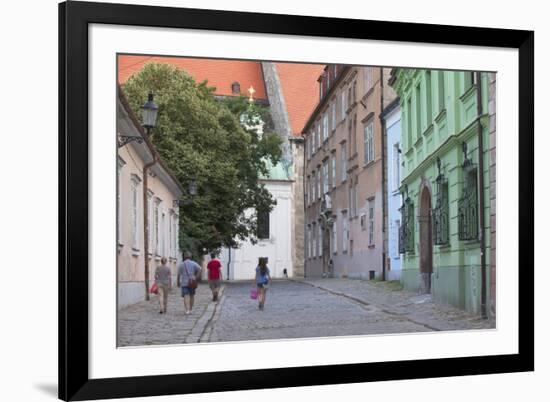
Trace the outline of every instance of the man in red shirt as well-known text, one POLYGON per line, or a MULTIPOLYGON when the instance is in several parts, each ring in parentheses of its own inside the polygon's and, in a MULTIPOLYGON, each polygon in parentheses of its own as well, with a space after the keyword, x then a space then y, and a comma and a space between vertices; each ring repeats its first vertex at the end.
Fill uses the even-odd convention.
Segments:
POLYGON ((214 252, 210 254, 211 259, 207 265, 209 286, 212 292, 213 297, 213 301, 218 301, 218 295, 221 284, 222 276, 221 268, 222 266, 221 262, 216 257, 214 252))

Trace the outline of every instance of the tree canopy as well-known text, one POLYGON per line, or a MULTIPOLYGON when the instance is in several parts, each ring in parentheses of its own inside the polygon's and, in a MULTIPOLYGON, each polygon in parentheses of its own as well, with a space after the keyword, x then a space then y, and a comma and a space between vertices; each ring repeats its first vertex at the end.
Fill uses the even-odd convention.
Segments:
POLYGON ((157 124, 150 132, 149 137, 165 163, 185 189, 192 178, 196 180, 198 192, 194 198, 184 194, 184 201, 180 207, 180 249, 192 251, 197 258, 206 251, 216 250, 223 246, 236 247, 242 240, 249 239, 254 243, 257 239, 257 211, 271 211, 276 202, 259 179, 259 175, 268 175, 267 160, 276 165, 281 157, 281 138, 275 133, 266 131, 266 125, 257 123, 269 121, 269 110, 265 107, 250 103, 243 96, 222 98, 214 96, 215 88, 209 87, 207 81, 198 83, 187 73, 167 64, 148 63, 125 83, 123 89, 134 112, 141 118, 140 108, 151 90, 155 95, 155 102, 158 106, 157 124))

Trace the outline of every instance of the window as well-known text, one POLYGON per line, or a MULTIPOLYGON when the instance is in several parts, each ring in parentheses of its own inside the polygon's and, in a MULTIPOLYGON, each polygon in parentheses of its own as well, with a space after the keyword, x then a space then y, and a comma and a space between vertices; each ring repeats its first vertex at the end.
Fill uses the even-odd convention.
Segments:
POLYGON ((466 91, 473 85, 475 81, 474 76, 474 72, 464 72, 464 91, 466 91))
POLYGON ((421 106, 420 85, 419 83, 416 87, 416 91, 415 92, 416 96, 415 100, 416 116, 416 138, 419 138, 421 134, 421 106))
POLYGON ((317 227, 316 223, 313 223, 312 226, 312 256, 314 259, 317 255, 317 227))
POLYGON ((312 243, 311 234, 311 225, 308 225, 307 228, 307 243, 306 241, 307 246, 306 250, 307 254, 307 258, 311 258, 312 257, 311 250, 311 241, 312 243))
POLYGON ((368 202, 368 242, 369 246, 373 246, 375 241, 374 236, 374 199, 370 199, 368 202))
POLYGON ((332 187, 335 188, 336 186, 337 177, 336 170, 336 154, 333 152, 331 156, 331 160, 332 178, 332 187))
POLYGON ((427 126, 431 125, 432 119, 432 98, 431 79, 432 73, 429 69, 426 73, 426 117, 427 126))
POLYGON ((341 95, 341 120, 344 120, 346 116, 346 109, 347 111, 346 102, 346 93, 344 89, 343 88, 341 95))
POLYGON ((347 212, 342 212, 342 239, 343 243, 342 244, 342 248, 343 252, 347 252, 349 239, 348 221, 347 216, 347 212))
POLYGON ((478 211, 477 188, 477 167, 467 156, 467 146, 465 142, 463 144, 464 161, 462 167, 464 180, 462 190, 462 196, 458 201, 458 218, 459 240, 478 240, 479 231, 478 224, 478 211))
POLYGON ((332 232, 331 247, 332 254, 337 254, 338 249, 337 240, 337 226, 336 217, 331 228, 332 232))
POLYGON ((257 210, 257 235, 258 239, 263 240, 270 238, 270 215, 269 211, 265 210, 257 210))
POLYGON ((404 203, 400 208, 401 216, 401 225, 399 228, 399 252, 402 253, 410 252, 414 252, 414 205, 411 199, 407 196, 404 203))
POLYGON ((353 83, 352 97, 353 103, 355 103, 357 98, 356 97, 356 88, 357 84, 355 80, 353 83))
POLYGON ((335 98, 331 106, 331 130, 333 130, 334 131, 336 127, 336 100, 335 98))
POLYGON ((156 198, 154 205, 154 220, 155 242, 155 254, 156 256, 160 256, 160 205, 162 201, 158 198, 156 198))
POLYGON ((132 203, 132 248, 137 251, 139 250, 139 197, 139 193, 138 189, 140 180, 138 176, 132 175, 131 191, 132 203))
POLYGON ((310 194, 309 199, 310 204, 313 204, 311 203, 315 202, 315 173, 313 170, 311 178, 311 183, 310 181, 311 186, 309 194, 310 194))
POLYGON ((329 192, 329 171, 328 160, 325 160, 323 163, 322 169, 323 175, 323 194, 325 194, 329 192))
POLYGON ((154 214, 152 202, 153 194, 149 189, 148 191, 147 198, 148 220, 147 224, 148 226, 147 230, 148 236, 148 254, 151 255, 153 250, 153 239, 154 235, 153 230, 153 218, 154 220, 153 212, 154 214))
POLYGON ((122 232, 121 217, 122 213, 121 206, 121 196, 122 192, 121 187, 121 175, 122 167, 124 166, 125 162, 119 157, 117 161, 117 243, 122 246, 122 232))
MULTIPOLYGON (((448 183, 442 173, 440 173, 436 179, 436 204, 432 212, 433 234, 433 240, 435 245, 444 245, 449 243, 449 224, 448 201, 448 183)), ((438 157, 438 165, 440 165, 440 161, 438 157)))
POLYGON ((171 216, 172 220, 172 251, 171 255, 173 258, 177 258, 178 242, 177 243, 178 235, 178 215, 173 212, 171 216))
POLYGON ((346 144, 344 141, 341 146, 341 180, 342 182, 346 180, 347 176, 347 153, 346 144))
POLYGON ((399 187, 400 181, 400 177, 399 179, 401 167, 400 164, 401 155, 399 153, 399 143, 397 142, 393 144, 392 163, 393 169, 391 180, 392 186, 392 190, 396 191, 399 187))
POLYGON ((316 150, 317 150, 316 139, 316 129, 314 126, 311 133, 312 148, 311 153, 312 155, 315 154, 316 150))
POLYGON ((445 90, 444 73, 443 71, 439 71, 437 72, 438 86, 438 111, 441 112, 444 108, 445 110, 445 90))
POLYGON ((365 164, 371 163, 374 159, 374 148, 373 127, 373 123, 372 121, 366 125, 364 131, 364 156, 365 164))
POLYGON ((320 258, 322 255, 323 233, 322 225, 320 223, 318 226, 318 241, 317 243, 318 247, 317 254, 320 258))
POLYGON ((373 85, 373 68, 371 67, 366 67, 364 68, 365 74, 365 92, 368 92, 371 88, 373 85))
POLYGON ((407 128, 406 126, 407 132, 407 148, 410 148, 412 145, 412 106, 411 97, 409 97, 407 101, 407 128))
POLYGON ((328 138, 329 127, 328 122, 328 110, 323 116, 323 141, 326 141, 328 138))
POLYGON ((321 170, 320 167, 317 171, 317 198, 320 199, 322 194, 321 191, 321 170))
POLYGON ((309 205, 308 201, 308 193, 310 189, 310 176, 307 176, 306 181, 306 186, 304 196, 304 201, 305 205, 309 205))
POLYGON ((161 246, 162 256, 166 256, 168 254, 167 245, 168 245, 166 239, 166 214, 163 210, 161 217, 161 246))
POLYGON ((317 127, 316 136, 317 134, 317 149, 320 149, 322 145, 321 134, 321 124, 319 123, 317 127))
POLYGON ((357 115, 354 115, 352 121, 350 121, 350 138, 351 144, 350 151, 352 159, 357 153, 357 115))

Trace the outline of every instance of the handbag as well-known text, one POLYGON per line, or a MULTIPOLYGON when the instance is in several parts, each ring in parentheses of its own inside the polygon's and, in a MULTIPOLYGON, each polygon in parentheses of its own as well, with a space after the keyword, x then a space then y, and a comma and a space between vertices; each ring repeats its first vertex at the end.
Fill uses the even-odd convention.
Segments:
POLYGON ((252 288, 250 291, 250 298, 254 300, 257 299, 257 290, 256 288, 252 288))
POLYGON ((153 294, 157 294, 158 292, 158 286, 155 282, 151 287, 150 289, 150 293, 153 294))
POLYGON ((184 265, 187 273, 189 277, 187 285, 188 288, 192 289, 196 289, 198 285, 198 283, 194 276, 192 277, 189 273, 187 266, 184 261, 184 265))

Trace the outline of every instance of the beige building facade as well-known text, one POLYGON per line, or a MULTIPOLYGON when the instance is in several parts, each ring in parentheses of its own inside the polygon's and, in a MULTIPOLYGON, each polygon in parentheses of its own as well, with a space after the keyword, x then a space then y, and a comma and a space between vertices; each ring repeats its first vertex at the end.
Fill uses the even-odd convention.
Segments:
POLYGON ((162 257, 166 257, 174 275, 176 275, 176 265, 180 255, 178 244, 179 212, 178 201, 182 194, 182 187, 161 161, 152 144, 148 142, 142 129, 123 96, 119 95, 117 102, 117 138, 132 137, 141 138, 141 142, 134 140, 118 148, 117 165, 117 285, 118 309, 145 300, 146 291, 145 276, 145 245, 144 206, 148 209, 148 242, 149 286, 153 284, 154 272, 162 257), (144 193, 144 167, 152 162, 156 154, 157 162, 147 169, 147 187, 144 193))
POLYGON ((306 245, 306 258, 305 271, 306 277, 328 276, 358 278, 373 278, 382 276, 385 245, 384 234, 383 137, 382 125, 379 117, 383 106, 389 102, 383 98, 395 97, 389 88, 384 88, 384 68, 374 67, 328 65, 319 79, 320 96, 321 100, 304 128, 305 146, 304 193, 306 245))

